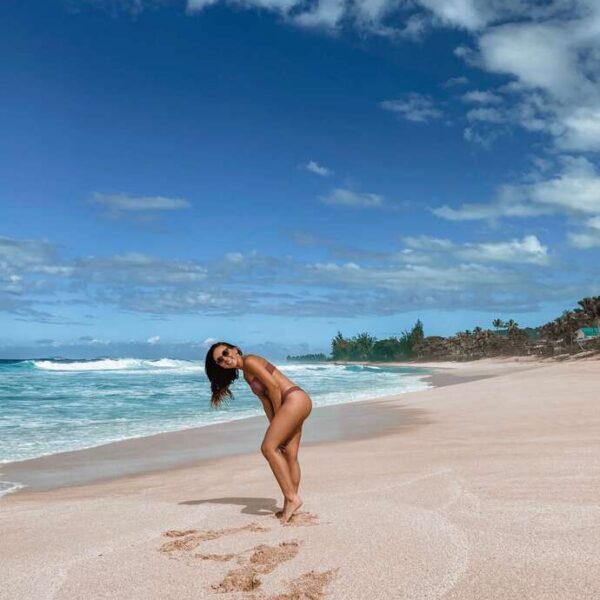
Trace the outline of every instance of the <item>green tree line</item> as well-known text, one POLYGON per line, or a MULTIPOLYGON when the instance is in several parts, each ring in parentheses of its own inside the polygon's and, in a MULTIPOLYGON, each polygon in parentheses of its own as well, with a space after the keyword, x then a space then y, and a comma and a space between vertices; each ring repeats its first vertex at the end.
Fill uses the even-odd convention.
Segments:
POLYGON ((401 336, 388 338, 379 340, 366 332, 358 334, 351 338, 345 338, 339 330, 331 344, 331 352, 332 360, 362 360, 377 361, 400 360, 415 356, 414 348, 424 337, 423 323, 418 319, 412 329, 404 332, 401 336))
POLYGON ((297 356, 289 355, 286 358, 286 360, 291 361, 316 362, 322 362, 328 360, 327 356, 323 353, 312 353, 314 354, 296 355, 297 356))

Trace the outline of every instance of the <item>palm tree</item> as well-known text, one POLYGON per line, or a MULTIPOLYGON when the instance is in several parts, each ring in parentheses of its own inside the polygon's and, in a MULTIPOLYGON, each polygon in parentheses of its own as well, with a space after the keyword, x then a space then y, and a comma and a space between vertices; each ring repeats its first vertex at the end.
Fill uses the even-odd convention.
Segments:
POLYGON ((347 358, 348 341, 344 339, 342 333, 338 330, 337 334, 333 339, 331 345, 332 349, 331 352, 333 359, 343 359, 347 358))
POLYGON ((562 330, 563 338, 569 345, 573 343, 575 338, 576 333, 580 326, 578 320, 576 316, 573 312, 569 311, 564 311, 562 315, 559 319, 559 322, 562 330))
POLYGON ((497 330, 505 326, 505 324, 501 319, 497 318, 492 322, 493 327, 497 330))
POLYGON ((509 330, 516 329, 519 327, 518 323, 516 322, 512 319, 511 319, 505 323, 504 324, 509 330))
POLYGON ((600 327, 600 296, 593 297, 588 297, 584 298, 578 302, 582 309, 585 315, 592 323, 595 327, 600 327))
POLYGON ((366 332, 357 335, 353 340, 356 349, 360 359, 367 359, 369 358, 376 340, 376 338, 370 335, 366 332))
POLYGON ((414 345, 420 342, 424 339, 424 329, 422 321, 418 319, 412 329, 410 335, 411 343, 414 345))

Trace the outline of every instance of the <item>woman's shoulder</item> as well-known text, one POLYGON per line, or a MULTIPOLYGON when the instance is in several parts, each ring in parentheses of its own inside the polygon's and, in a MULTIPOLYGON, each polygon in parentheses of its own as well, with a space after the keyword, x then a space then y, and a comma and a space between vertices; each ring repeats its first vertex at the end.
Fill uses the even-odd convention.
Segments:
POLYGON ((267 360, 262 357, 256 354, 246 354, 248 355, 244 355, 244 363, 248 362, 252 364, 254 364, 258 363, 263 364, 267 360))
POLYGON ((264 358, 258 355, 254 354, 244 355, 244 369, 243 369, 245 376, 248 371, 252 371, 258 366, 265 366, 266 362, 264 358))

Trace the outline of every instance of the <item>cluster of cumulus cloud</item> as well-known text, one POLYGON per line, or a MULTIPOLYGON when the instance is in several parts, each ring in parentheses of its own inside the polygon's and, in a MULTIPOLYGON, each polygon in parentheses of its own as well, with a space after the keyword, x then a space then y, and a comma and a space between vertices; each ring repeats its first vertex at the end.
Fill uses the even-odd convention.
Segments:
MULTIPOLYGON (((445 82, 449 89, 466 88, 459 98, 463 107, 464 136, 467 141, 489 147, 499 137, 516 128, 541 136, 542 143, 538 168, 527 175, 531 180, 524 185, 504 185, 488 204, 471 203, 455 208, 443 205, 434 211, 437 216, 451 220, 492 220, 564 213, 576 228, 568 233, 568 240, 573 246, 584 249, 600 246, 600 177, 592 159, 600 148, 600 2, 594 0, 190 0, 184 6, 191 17, 218 4, 235 5, 238 9, 270 11, 287 24, 320 30, 325 34, 337 35, 349 29, 368 36, 380 36, 405 42, 423 39, 434 30, 446 29, 461 32, 464 41, 450 50, 470 69, 493 75, 494 84, 485 89, 466 89, 470 81, 462 74, 445 82)), ((383 99, 379 107, 401 119, 423 124, 447 118, 444 103, 418 90, 410 90, 395 98, 383 99)), ((381 205, 381 198, 375 194, 358 198, 343 189, 330 196, 332 203, 355 203, 360 200, 372 206, 381 205)), ((139 11, 159 0, 122 0, 139 11)))
POLYGON ((385 252, 373 252, 298 232, 293 237, 299 246, 326 246, 328 258, 324 261, 303 260, 288 255, 270 256, 255 251, 247 253, 230 252, 217 259, 208 261, 167 259, 141 253, 66 258, 47 240, 28 240, 0 237, 0 309, 26 319, 55 322, 54 309, 73 304, 112 306, 132 312, 158 315, 203 313, 216 315, 259 314, 306 316, 353 316, 359 314, 383 315, 430 306, 438 308, 472 308, 474 301, 489 308, 534 309, 541 300, 564 299, 570 290, 552 285, 552 273, 547 270, 553 260, 547 248, 533 235, 501 242, 475 243, 455 243, 445 239, 423 236, 399 238, 398 248, 385 252))
MULTIPOLYGON (((600 89, 598 78, 600 70, 600 4, 595 0, 558 0, 543 2, 536 0, 319 0, 312 2, 293 0, 188 0, 186 9, 193 14, 219 2, 275 12, 287 21, 303 27, 320 28, 333 33, 351 27, 367 34, 399 38, 421 38, 434 28, 454 28, 469 34, 471 42, 454 48, 454 53, 471 66, 490 73, 508 76, 506 82, 491 90, 475 90, 465 96, 465 101, 480 105, 468 110, 467 117, 473 127, 466 129, 466 135, 477 139, 476 125, 483 123, 494 125, 516 124, 530 131, 548 134, 558 149, 565 151, 600 151, 600 89)), ((404 98, 384 101, 383 108, 403 113, 413 120, 424 120, 441 116, 443 112, 427 98, 414 93, 404 98)))

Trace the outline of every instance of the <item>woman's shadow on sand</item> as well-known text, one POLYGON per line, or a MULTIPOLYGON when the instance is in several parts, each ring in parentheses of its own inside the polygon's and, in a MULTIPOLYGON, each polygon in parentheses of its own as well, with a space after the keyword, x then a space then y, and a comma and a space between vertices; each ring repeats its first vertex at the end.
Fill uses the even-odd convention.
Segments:
POLYGON ((232 497, 225 497, 221 498, 216 498, 200 500, 192 500, 180 502, 179 505, 197 505, 209 503, 241 505, 245 507, 241 511, 242 514, 249 514, 263 516, 273 514, 282 508, 277 506, 277 501, 273 498, 232 497))

